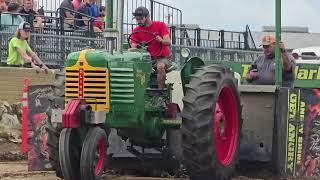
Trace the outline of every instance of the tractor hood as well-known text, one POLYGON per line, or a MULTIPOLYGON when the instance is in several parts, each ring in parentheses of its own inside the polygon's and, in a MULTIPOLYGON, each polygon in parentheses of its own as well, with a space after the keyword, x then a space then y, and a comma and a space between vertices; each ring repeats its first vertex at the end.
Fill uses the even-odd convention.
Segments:
MULTIPOLYGON (((86 51, 85 58, 88 64, 93 67, 107 67, 108 63, 108 62, 112 61, 121 62, 136 62, 151 61, 151 59, 148 53, 140 52, 127 52, 120 53, 116 52, 112 54, 109 52, 105 50, 96 50, 90 49, 88 50, 84 50, 86 51)), ((74 52, 69 54, 67 58, 66 66, 68 67, 73 66, 76 64, 79 58, 82 51, 77 51, 79 52, 74 52)))

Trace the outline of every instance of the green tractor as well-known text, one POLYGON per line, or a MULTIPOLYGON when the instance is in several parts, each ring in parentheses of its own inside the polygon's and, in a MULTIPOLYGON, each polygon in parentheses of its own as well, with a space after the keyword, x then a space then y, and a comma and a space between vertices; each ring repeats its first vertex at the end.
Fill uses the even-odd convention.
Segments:
POLYGON ((172 102, 173 84, 167 83, 165 90, 158 90, 156 80, 156 74, 152 67, 151 58, 145 49, 148 43, 140 42, 143 48, 138 51, 110 52, 103 50, 97 50, 89 49, 72 53, 67 58, 65 73, 65 96, 64 103, 52 110, 48 144, 51 163, 58 177, 70 180, 77 179, 87 180, 100 179, 113 157, 108 153, 110 129, 116 129, 117 135, 127 142, 126 149, 133 155, 144 163, 152 159, 157 161, 153 165, 161 164, 169 170, 178 170, 182 167, 186 169, 190 178, 195 180, 210 179, 230 179, 234 174, 239 158, 254 160, 270 161, 274 160, 274 155, 280 155, 274 149, 276 143, 282 140, 274 141, 275 135, 275 115, 281 111, 275 111, 282 106, 277 104, 278 92, 281 82, 281 69, 279 45, 280 40, 279 35, 281 31, 277 31, 277 65, 276 76, 277 82, 276 86, 238 86, 240 81, 232 70, 221 64, 213 64, 205 65, 205 61, 197 57, 189 57, 187 49, 180 49, 186 60, 181 71, 181 77, 183 97, 183 107, 181 112, 178 104, 172 102), (152 149, 154 153, 150 153, 147 149, 152 149))
MULTIPOLYGON (((173 84, 167 83, 165 89, 158 90, 156 74, 152 67, 150 55, 145 49, 148 43, 139 42, 143 48, 135 52, 126 51, 122 53, 111 53, 104 50, 97 50, 89 49, 72 53, 68 56, 65 71, 65 103, 56 106, 51 115, 51 125, 48 129, 49 135, 48 145, 51 163, 58 177, 66 179, 81 179, 86 180, 99 179, 107 167, 112 158, 107 152, 109 144, 108 137, 111 128, 116 129, 118 135, 125 141, 130 141, 127 150, 134 156, 146 163, 151 159, 155 160, 169 172, 180 170, 184 160, 187 166, 196 165, 199 169, 191 168, 195 171, 190 175, 194 179, 206 177, 229 178, 234 171, 239 147, 239 135, 241 131, 241 114, 239 94, 237 86, 237 82, 232 71, 220 65, 202 66, 205 64, 198 58, 192 58, 188 60, 181 73, 185 94, 183 111, 181 112, 178 104, 172 102, 173 84), (197 153, 203 154, 195 160, 197 153), (153 153, 147 152, 147 149, 152 149, 153 153), (216 171, 207 171, 213 167, 216 171)), ((169 68, 168 75, 173 68, 169 68)))

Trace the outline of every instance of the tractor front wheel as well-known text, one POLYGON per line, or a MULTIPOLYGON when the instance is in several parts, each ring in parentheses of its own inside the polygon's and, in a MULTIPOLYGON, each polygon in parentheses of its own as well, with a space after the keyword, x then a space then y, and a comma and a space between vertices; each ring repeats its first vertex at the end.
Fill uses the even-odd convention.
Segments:
POLYGON ((219 179, 230 179, 234 172, 236 164, 239 147, 239 138, 242 124, 240 102, 239 94, 237 88, 237 82, 233 74, 230 70, 218 65, 211 65, 197 70, 197 72, 190 77, 190 82, 186 87, 186 93, 183 99, 184 107, 182 113, 183 120, 182 123, 182 138, 183 156, 184 164, 191 179, 196 180, 219 179))
POLYGON ((81 173, 81 179, 84 180, 96 180, 100 179, 105 169, 107 160, 107 136, 105 130, 98 126, 89 129, 89 131, 84 141, 84 142, 81 155, 81 161, 80 165, 81 173))
POLYGON ((62 173, 65 180, 79 180, 80 178, 80 170, 79 170, 81 147, 80 140, 80 136, 78 130, 79 129, 72 129, 66 128, 61 131, 59 141, 59 156, 62 173))

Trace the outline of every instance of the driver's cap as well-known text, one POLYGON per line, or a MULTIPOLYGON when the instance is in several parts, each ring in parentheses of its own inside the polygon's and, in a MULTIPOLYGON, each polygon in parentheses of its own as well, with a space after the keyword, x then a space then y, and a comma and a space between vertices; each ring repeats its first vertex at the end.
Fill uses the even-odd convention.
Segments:
POLYGON ((145 17, 149 16, 149 10, 145 7, 141 6, 141 7, 136 8, 135 13, 134 11, 133 15, 137 20, 144 18, 142 17, 145 17))

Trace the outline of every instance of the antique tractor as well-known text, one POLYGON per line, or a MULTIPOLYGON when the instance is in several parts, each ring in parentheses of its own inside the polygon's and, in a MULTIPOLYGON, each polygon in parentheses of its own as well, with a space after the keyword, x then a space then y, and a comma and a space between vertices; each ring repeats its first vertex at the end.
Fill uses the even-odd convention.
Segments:
MULTIPOLYGON (((205 66, 199 58, 191 58, 182 70, 183 89, 185 93, 182 119, 179 105, 172 102, 172 96, 173 84, 167 83, 165 89, 160 91, 157 87, 156 74, 151 63, 150 55, 143 48, 136 52, 110 53, 103 50, 94 50, 90 49, 72 53, 68 57, 65 72, 65 102, 55 106, 51 115, 51 124, 48 128, 49 136, 48 144, 51 163, 58 177, 66 179, 81 179, 86 180, 99 179, 106 168, 111 157, 107 153, 110 128, 117 129, 117 135, 130 143, 126 149, 135 156, 144 161, 155 158, 168 170, 181 169, 182 159, 186 160, 188 170, 192 164, 199 167, 190 178, 197 179, 205 177, 229 178, 234 171, 239 143, 238 137, 241 130, 241 115, 239 95, 237 88, 237 81, 230 70, 218 65, 205 66), (158 153, 147 153, 144 149, 152 149, 158 153), (211 172, 212 167, 217 170, 211 172), (196 176, 199 172, 201 176, 196 176)), ((138 42, 144 48, 155 38, 146 43, 138 42)), ((169 68, 167 73, 171 73, 169 68)))

